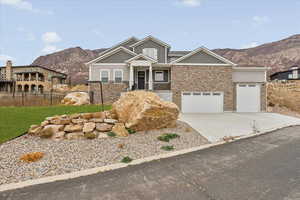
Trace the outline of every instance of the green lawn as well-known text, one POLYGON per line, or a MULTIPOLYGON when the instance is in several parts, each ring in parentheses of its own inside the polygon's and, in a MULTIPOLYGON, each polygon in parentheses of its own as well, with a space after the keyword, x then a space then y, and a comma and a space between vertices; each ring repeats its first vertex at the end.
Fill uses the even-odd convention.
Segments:
MULTIPOLYGON (((101 107, 98 105, 88 105, 86 106, 57 106, 35 107, 0 107, 0 144, 8 140, 18 136, 22 134, 27 131, 31 124, 38 124, 42 122, 46 117, 57 115, 77 113, 90 112, 96 112, 101 110, 101 107)), ((110 109, 110 106, 106 106, 105 109, 110 109)))

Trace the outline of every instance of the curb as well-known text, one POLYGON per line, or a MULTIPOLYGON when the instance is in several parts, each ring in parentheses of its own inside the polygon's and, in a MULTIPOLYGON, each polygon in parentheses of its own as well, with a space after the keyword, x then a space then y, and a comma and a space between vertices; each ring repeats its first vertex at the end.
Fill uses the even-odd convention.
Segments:
POLYGON ((25 181, 23 182, 6 184, 4 185, 0 185, 0 192, 2 192, 16 189, 20 189, 26 187, 43 184, 71 179, 95 174, 114 170, 123 168, 134 165, 137 165, 148 162, 172 157, 189 153, 206 149, 210 148, 229 143, 232 143, 241 140, 259 136, 267 134, 280 129, 294 126, 298 125, 287 125, 287 126, 279 128, 272 129, 266 130, 263 132, 239 137, 229 141, 221 141, 214 143, 191 148, 157 155, 139 159, 135 160, 128 164, 120 163, 99 167, 70 173, 42 178, 38 179, 25 181))

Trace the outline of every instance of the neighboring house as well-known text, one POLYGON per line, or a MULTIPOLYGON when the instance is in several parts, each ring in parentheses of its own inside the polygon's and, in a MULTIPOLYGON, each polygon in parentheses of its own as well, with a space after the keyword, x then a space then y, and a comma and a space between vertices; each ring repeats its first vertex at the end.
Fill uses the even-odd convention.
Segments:
POLYGON ((288 69, 288 70, 277 72, 271 75, 270 74, 270 79, 273 80, 300 80, 300 67, 296 65, 293 66, 288 69))
POLYGON ((193 51, 171 51, 170 45, 162 41, 151 36, 149 36, 141 40, 134 37, 124 41, 101 53, 97 58, 85 64, 89 67, 89 74, 90 88, 95 94, 95 101, 100 102, 100 96, 99 81, 103 82, 103 96, 105 103, 111 103, 119 98, 122 92, 134 90, 149 90, 155 92, 161 97, 166 100, 172 101, 178 105, 182 112, 187 113, 198 113, 205 112, 209 113, 229 111, 248 112, 258 112, 266 110, 266 68, 258 66, 239 66, 225 58, 220 56, 204 47, 201 47, 193 51))
POLYGON ((67 77, 67 75, 56 71, 39 66, 31 66, 33 65, 25 66, 12 66, 12 61, 7 61, 6 66, 0 68, 0 92, 14 92, 12 91, 21 92, 42 93, 45 91, 50 91, 52 84, 64 84, 67 77))

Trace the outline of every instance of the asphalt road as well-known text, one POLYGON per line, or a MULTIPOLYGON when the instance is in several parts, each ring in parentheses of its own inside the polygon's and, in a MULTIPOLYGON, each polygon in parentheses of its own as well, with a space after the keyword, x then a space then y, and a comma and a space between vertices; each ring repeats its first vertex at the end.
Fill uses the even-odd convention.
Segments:
POLYGON ((178 200, 187 200, 191 199, 204 200, 243 200, 247 199, 252 200, 300 200, 300 127, 291 127, 262 136, 212 148, 179 156, 112 171, 75 179, 24 188, 0 193, 0 199, 19 200, 60 200, 89 199, 94 200, 103 199, 108 200, 112 199, 129 200, 143 199, 144 200, 178 200))

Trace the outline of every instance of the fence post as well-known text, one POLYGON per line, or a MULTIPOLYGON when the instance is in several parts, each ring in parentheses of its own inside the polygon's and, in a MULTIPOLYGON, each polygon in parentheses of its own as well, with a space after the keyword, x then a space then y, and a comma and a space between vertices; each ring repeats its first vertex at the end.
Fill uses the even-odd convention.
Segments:
POLYGON ((93 104, 94 104, 94 92, 92 91, 89 92, 90 99, 90 103, 93 104))

